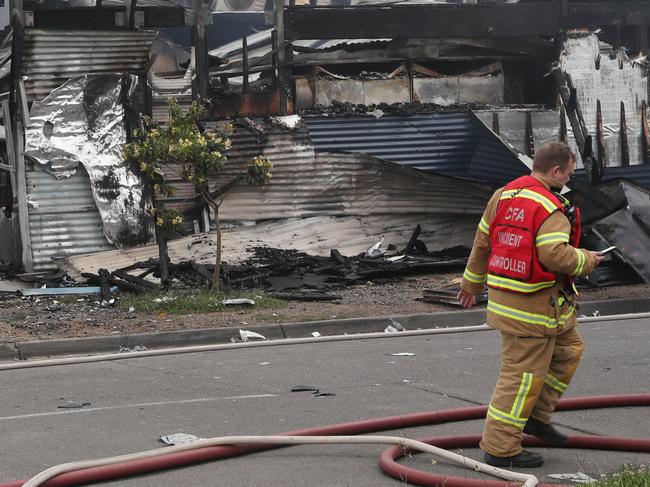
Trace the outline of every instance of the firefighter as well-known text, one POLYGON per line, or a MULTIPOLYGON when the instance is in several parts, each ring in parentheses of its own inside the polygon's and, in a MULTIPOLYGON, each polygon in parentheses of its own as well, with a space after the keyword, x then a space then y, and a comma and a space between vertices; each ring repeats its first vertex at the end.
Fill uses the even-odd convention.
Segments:
POLYGON ((486 283, 488 288, 487 323, 501 332, 501 368, 488 409, 481 446, 487 464, 499 467, 537 467, 543 465, 543 456, 523 449, 521 443, 523 433, 534 435, 551 444, 563 444, 568 438, 550 424, 550 419, 558 401, 570 383, 583 351, 583 342, 576 328, 576 291, 572 277, 589 274, 604 259, 601 253, 579 248, 580 228, 579 211, 559 193, 574 173, 575 155, 565 143, 553 142, 542 146, 536 153, 531 174, 516 179, 494 193, 489 201, 478 226, 473 246, 462 280, 458 300, 464 308, 471 308, 486 283))

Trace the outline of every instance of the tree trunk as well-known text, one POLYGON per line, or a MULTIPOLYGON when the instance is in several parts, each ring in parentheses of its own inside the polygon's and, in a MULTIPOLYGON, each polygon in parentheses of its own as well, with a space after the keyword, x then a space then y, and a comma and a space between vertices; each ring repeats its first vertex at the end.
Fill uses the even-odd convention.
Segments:
POLYGON ((212 290, 216 291, 220 291, 220 275, 222 243, 221 242, 221 232, 219 218, 219 206, 214 203, 213 208, 215 216, 215 224, 217 239, 217 243, 215 264, 212 281, 212 290))
POLYGON ((168 254, 167 243, 164 235, 164 231, 161 227, 154 223, 155 227, 155 231, 156 239, 159 251, 159 262, 161 279, 161 283, 163 288, 168 288, 171 283, 169 273, 169 259, 168 254))

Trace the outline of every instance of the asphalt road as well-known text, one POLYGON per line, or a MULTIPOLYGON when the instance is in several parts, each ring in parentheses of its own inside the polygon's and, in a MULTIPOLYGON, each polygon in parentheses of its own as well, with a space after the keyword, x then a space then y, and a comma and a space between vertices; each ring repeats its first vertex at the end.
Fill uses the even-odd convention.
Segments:
MULTIPOLYGON (((0 372, 0 482, 28 478, 49 466, 70 461, 115 455, 160 447, 159 436, 181 432, 203 437, 248 434, 268 434, 335 423, 487 403, 497 374, 499 339, 497 331, 414 337, 389 336, 385 338, 220 351, 0 372), (336 396, 316 397, 310 392, 289 392, 295 385, 311 385, 336 396), (78 409, 61 409, 66 401, 87 402, 91 405, 78 409), (416 356, 392 356, 405 351, 416 356)), ((392 486, 404 484, 384 475, 377 465, 381 446, 311 446, 289 448, 102 484, 126 486, 295 486, 392 486)), ((584 359, 566 397, 650 392, 649 356, 650 320, 590 322, 580 326, 587 346, 584 359)), ((568 433, 650 438, 649 408, 620 408, 558 413, 554 421, 568 433)), ((528 471, 547 481, 546 474, 584 472, 595 478, 625 463, 650 465, 650 455, 580 450, 544 449, 546 466, 528 471)), ((383 433, 414 438, 442 434, 480 434, 482 420, 437 426, 413 428, 383 433)), ((423 455, 414 455, 405 462, 424 470, 475 476, 423 455)), ((479 450, 465 450, 464 454, 480 460, 479 450)))

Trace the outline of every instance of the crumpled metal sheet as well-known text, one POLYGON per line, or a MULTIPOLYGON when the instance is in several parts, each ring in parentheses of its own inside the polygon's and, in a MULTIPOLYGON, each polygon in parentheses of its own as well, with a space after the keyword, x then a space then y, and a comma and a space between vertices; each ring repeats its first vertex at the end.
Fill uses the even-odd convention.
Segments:
POLYGON ((26 130, 25 155, 40 164, 58 179, 63 179, 74 174, 80 163, 88 173, 95 203, 102 219, 104 234, 109 242, 117 247, 134 246, 151 242, 153 238, 153 223, 147 212, 151 209, 151 202, 143 193, 144 186, 140 177, 133 172, 122 156, 122 147, 126 140, 122 99, 124 86, 127 91, 126 96, 132 95, 138 82, 135 76, 118 74, 106 75, 87 75, 69 80, 41 101, 35 101, 30 112, 30 123, 26 130))

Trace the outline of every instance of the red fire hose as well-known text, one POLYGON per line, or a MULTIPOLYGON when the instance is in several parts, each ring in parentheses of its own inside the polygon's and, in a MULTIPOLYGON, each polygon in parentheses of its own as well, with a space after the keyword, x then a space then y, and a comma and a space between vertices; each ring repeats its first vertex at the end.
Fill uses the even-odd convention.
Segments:
MULTIPOLYGON (((210 460, 222 459, 281 447, 276 445, 247 445, 249 446, 208 447, 141 460, 127 461, 123 463, 74 471, 59 475, 42 485, 50 487, 60 487, 86 484, 179 467, 210 460)), ((364 421, 331 425, 282 433, 281 435, 305 436, 354 435, 419 426, 485 418, 486 406, 469 407, 373 419, 364 421)), ((403 455, 403 449, 391 447, 382 454, 380 464, 385 473, 401 480, 407 477, 410 484, 424 486, 469 487, 505 487, 507 482, 499 481, 474 480, 458 477, 449 477, 415 470, 396 463, 395 459, 403 455)), ((600 396, 566 399, 559 402, 557 410, 574 410, 629 406, 650 406, 650 393, 629 395, 600 396)), ((650 452, 650 440, 594 436, 572 436, 565 447, 626 451, 650 452)), ((449 437, 428 438, 421 441, 444 448, 477 447, 480 436, 453 436, 449 437)), ((526 436, 523 445, 544 446, 543 442, 526 436)), ((21 487, 26 479, 0 484, 0 487, 21 487)), ((562 487, 557 484, 537 484, 541 487, 562 487)))

